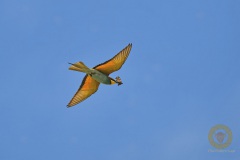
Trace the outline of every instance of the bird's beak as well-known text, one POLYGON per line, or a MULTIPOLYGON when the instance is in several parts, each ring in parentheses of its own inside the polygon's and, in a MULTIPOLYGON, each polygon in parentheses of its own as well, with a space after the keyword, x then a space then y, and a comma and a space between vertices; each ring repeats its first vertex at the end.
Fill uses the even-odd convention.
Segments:
POLYGON ((118 82, 118 86, 124 84, 122 82, 118 82))

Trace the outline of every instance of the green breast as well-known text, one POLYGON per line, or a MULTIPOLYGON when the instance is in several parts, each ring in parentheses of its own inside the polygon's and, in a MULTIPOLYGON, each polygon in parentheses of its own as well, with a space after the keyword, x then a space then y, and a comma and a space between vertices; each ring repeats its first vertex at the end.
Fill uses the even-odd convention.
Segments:
POLYGON ((106 75, 94 69, 91 70, 93 71, 92 78, 101 83, 106 84, 111 84, 110 78, 106 75))

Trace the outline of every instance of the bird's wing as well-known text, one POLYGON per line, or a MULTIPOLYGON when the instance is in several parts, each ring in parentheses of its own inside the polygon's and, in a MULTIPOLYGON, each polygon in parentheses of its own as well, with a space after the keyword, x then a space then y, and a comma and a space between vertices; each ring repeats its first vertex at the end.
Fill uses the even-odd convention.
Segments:
POLYGON ((95 69, 103 73, 108 75, 120 69, 126 60, 129 55, 130 52, 132 47, 132 44, 130 44, 127 46, 116 55, 114 57, 107 61, 94 67, 94 69, 95 69))
POLYGON ((71 107, 83 101, 89 97, 97 91, 100 83, 95 80, 88 75, 86 75, 83 80, 81 85, 76 93, 67 106, 67 107, 71 107))

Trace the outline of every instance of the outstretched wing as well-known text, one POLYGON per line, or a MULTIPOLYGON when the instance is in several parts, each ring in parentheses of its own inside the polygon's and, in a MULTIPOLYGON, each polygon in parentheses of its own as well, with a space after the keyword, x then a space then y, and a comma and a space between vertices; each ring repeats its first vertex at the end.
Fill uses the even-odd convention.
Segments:
POLYGON ((95 80, 88 75, 86 75, 83 80, 81 85, 76 93, 67 106, 67 107, 71 107, 83 101, 89 97, 97 91, 100 83, 95 80))
POLYGON ((125 48, 112 58, 109 60, 105 62, 94 67, 94 69, 95 69, 103 73, 108 75, 120 69, 126 60, 129 55, 130 52, 132 47, 132 44, 129 44, 129 45, 125 47, 125 48))

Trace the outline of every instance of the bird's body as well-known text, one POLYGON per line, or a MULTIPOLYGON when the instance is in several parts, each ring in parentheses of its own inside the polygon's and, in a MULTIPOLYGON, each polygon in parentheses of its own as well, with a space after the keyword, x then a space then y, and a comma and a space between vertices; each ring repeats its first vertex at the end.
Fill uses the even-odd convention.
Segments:
POLYGON ((109 85, 113 83, 111 83, 111 78, 103 73, 100 72, 94 69, 92 69, 91 77, 100 83, 107 84, 109 85))
POLYGON ((126 60, 131 50, 132 44, 130 44, 126 47, 111 59, 103 63, 98 65, 93 68, 89 68, 82 62, 78 62, 74 64, 69 63, 71 64, 71 65, 69 69, 86 73, 86 75, 84 78, 80 87, 72 99, 67 106, 70 107, 75 105, 83 101, 96 92, 98 88, 100 83, 109 85, 116 84, 116 83, 119 85, 123 84, 120 78, 121 77, 116 77, 116 79, 109 77, 109 74, 120 69, 126 60))
POLYGON ((92 71, 91 77, 100 83, 107 84, 107 85, 111 85, 116 83, 113 78, 110 77, 103 73, 101 73, 101 72, 94 69, 92 69, 93 73, 92 71))
POLYGON ((114 79, 103 73, 93 68, 89 68, 82 62, 78 62, 74 64, 73 63, 71 67, 70 68, 70 69, 75 70, 82 72, 83 72, 89 75, 95 80, 100 83, 111 85, 111 84, 115 84, 114 81, 114 79))

